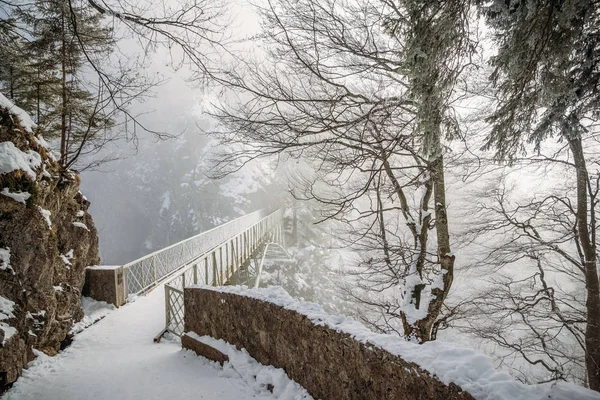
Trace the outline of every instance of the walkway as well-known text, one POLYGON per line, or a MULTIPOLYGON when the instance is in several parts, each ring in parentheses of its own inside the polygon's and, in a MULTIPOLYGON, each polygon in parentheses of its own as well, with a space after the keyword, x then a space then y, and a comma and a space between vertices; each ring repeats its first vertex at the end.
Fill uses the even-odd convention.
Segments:
POLYGON ((147 400, 213 399, 226 400, 259 399, 270 399, 274 396, 265 390, 258 392, 241 378, 213 363, 190 352, 181 350, 179 340, 165 338, 159 344, 153 343, 153 337, 164 328, 164 289, 160 286, 149 294, 112 312, 102 320, 77 335, 72 345, 56 357, 39 356, 24 374, 0 400, 8 400, 147 400))

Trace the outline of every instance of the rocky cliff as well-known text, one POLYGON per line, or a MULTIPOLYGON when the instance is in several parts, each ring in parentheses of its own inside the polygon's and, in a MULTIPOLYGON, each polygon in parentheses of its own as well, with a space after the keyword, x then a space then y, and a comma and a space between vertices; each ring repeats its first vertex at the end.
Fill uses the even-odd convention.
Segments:
POLYGON ((0 94, 0 393, 19 376, 24 366, 35 357, 35 349, 52 356, 59 351, 73 324, 82 318, 81 291, 84 281, 86 267, 99 263, 97 233, 92 220, 87 211, 89 203, 79 190, 79 177, 72 171, 63 172, 43 139, 34 135, 30 118, 0 94))

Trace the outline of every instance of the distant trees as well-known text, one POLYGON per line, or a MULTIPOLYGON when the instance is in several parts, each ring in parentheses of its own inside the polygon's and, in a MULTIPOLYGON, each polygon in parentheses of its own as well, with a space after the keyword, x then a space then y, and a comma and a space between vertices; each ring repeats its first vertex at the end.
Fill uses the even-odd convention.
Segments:
POLYGON ((491 342, 501 349, 494 352, 504 368, 510 368, 521 380, 532 383, 563 380, 586 384, 585 362, 586 346, 585 342, 586 306, 584 264, 577 250, 577 239, 574 235, 574 228, 577 224, 576 205, 573 201, 575 192, 572 182, 552 182, 551 186, 540 182, 528 193, 522 192, 528 185, 521 182, 512 184, 520 174, 529 176, 542 171, 549 177, 567 174, 571 165, 563 165, 559 161, 568 162, 564 154, 556 157, 554 162, 537 161, 529 166, 513 167, 509 176, 501 176, 482 188, 475 206, 471 209, 472 221, 469 232, 476 245, 481 245, 479 261, 471 260, 480 275, 487 274, 485 286, 469 292, 455 310, 456 314, 451 324, 463 331, 491 342))
POLYGON ((221 28, 217 21, 222 9, 218 3, 194 0, 180 4, 181 7, 158 7, 152 3, 134 5, 127 2, 98 3, 92 0, 51 0, 30 2, 4 2, 0 5, 2 17, 0 27, 0 83, 8 96, 33 115, 40 128, 50 137, 59 139, 60 164, 66 169, 74 166, 85 167, 81 157, 98 152, 105 144, 118 138, 135 136, 138 128, 151 132, 160 137, 170 136, 143 125, 140 119, 130 111, 131 103, 144 98, 159 81, 143 73, 144 63, 138 58, 127 56, 115 51, 118 39, 127 31, 116 32, 115 22, 123 23, 144 47, 146 51, 160 45, 177 46, 183 51, 179 61, 190 61, 197 65, 199 71, 208 71, 204 54, 207 44, 215 44, 221 28))
POLYGON ((308 160, 313 171, 299 171, 296 177, 298 186, 297 197, 318 200, 327 211, 323 218, 334 218, 348 224, 347 243, 362 254, 357 274, 364 294, 355 294, 359 300, 387 318, 383 323, 372 321, 380 330, 395 331, 418 342, 430 340, 433 326, 452 283, 454 256, 451 250, 445 195, 444 142, 459 134, 449 109, 454 87, 475 46, 466 29, 470 2, 452 1, 421 2, 388 0, 342 3, 326 0, 302 0, 298 2, 270 1, 261 10, 266 48, 271 64, 248 62, 219 78, 226 87, 242 99, 239 103, 222 104, 215 114, 222 123, 221 139, 225 143, 246 145, 238 151, 225 155, 220 164, 224 171, 237 168, 254 158, 276 154, 284 158, 308 160), (435 230, 434 241, 429 238, 430 230, 435 230))

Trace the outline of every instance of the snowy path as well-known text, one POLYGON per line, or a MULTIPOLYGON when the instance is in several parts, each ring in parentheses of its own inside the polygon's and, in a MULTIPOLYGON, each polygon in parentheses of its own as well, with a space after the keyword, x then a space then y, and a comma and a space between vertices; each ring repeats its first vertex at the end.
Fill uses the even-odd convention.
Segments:
POLYGON ((72 345, 56 357, 39 356, 12 388, 0 400, 138 400, 217 399, 221 400, 264 399, 274 398, 270 392, 256 390, 240 377, 234 377, 218 365, 181 348, 178 340, 163 340, 160 344, 153 343, 153 338, 164 326, 164 291, 162 285, 148 295, 111 313, 101 321, 77 335, 72 345))

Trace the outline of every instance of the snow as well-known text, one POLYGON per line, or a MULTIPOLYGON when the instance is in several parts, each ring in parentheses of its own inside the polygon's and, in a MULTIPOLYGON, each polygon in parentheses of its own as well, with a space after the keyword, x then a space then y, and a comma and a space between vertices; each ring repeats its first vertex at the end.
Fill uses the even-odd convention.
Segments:
POLYGON ((66 266, 67 269, 70 269, 71 264, 72 265, 71 261, 74 257, 74 251, 72 248, 70 251, 65 254, 60 254, 59 256, 63 262, 66 266))
POLYGON ((51 178, 52 177, 50 173, 46 170, 46 164, 42 164, 42 176, 43 176, 47 178, 51 178))
POLYGON ((17 116, 22 127, 29 133, 33 133, 33 129, 36 125, 28 114, 23 110, 15 105, 0 92, 0 106, 7 109, 11 114, 17 116))
POLYGON ((8 339, 14 335, 17 331, 15 328, 2 321, 15 317, 13 313, 15 303, 7 298, 0 296, 0 330, 4 331, 4 337, 2 341, 2 345, 4 345, 8 339))
POLYGON ((268 385, 272 385, 272 390, 274 398, 282 400, 290 400, 313 399, 307 391, 297 383, 289 378, 283 369, 272 366, 264 366, 251 357, 245 349, 238 350, 236 347, 220 339, 216 339, 209 336, 200 336, 193 332, 188 332, 187 335, 222 352, 228 356, 229 362, 224 362, 223 369, 226 374, 232 377, 240 376, 257 392, 264 391, 268 385))
POLYGON ((13 142, 8 141, 4 142, 0 142, 0 174, 10 173, 17 170, 23 170, 32 180, 36 180, 36 174, 34 170, 41 165, 41 156, 36 152, 32 150, 25 152, 22 151, 15 146, 13 142))
POLYGON ((1 248, 0 246, 0 270, 9 270, 14 272, 10 264, 10 248, 1 248))
POLYGON ((62 286, 53 286, 53 289, 57 292, 63 292, 64 290, 62 286))
POLYGON ((428 311, 428 306, 431 299, 430 295, 431 289, 426 286, 421 292, 421 303, 418 309, 414 303, 413 292, 416 287, 424 283, 417 272, 415 262, 411 266, 411 271, 405 279, 404 286, 406 291, 403 297, 403 310, 406 316, 407 322, 412 325, 417 321, 424 319, 427 315, 428 311))
POLYGON ((162 203, 161 210, 158 212, 162 213, 164 209, 165 210, 169 210, 171 204, 170 193, 169 191, 165 191, 161 198, 162 199, 162 203))
MULTIPOLYGON (((42 399, 47 400, 111 400, 116 399, 139 400, 152 400, 167 399, 171 400, 208 399, 230 400, 273 399, 279 398, 255 382, 251 384, 228 368, 224 369, 219 364, 197 356, 190 351, 182 350, 178 338, 166 337, 159 343, 153 343, 153 339, 164 327, 164 288, 158 287, 146 296, 139 297, 136 301, 109 312, 101 321, 75 335, 73 344, 53 358, 38 352, 38 358, 28 365, 22 376, 0 399, 5 400, 42 399)), ((91 308, 84 304, 87 313, 91 308)))
POLYGON ((102 301, 98 301, 89 297, 81 297, 81 299, 84 316, 82 320, 74 324, 69 334, 75 334, 80 332, 107 316, 112 311, 116 309, 114 305, 102 301))
POLYGON ((61 258, 65 265, 71 266, 72 265, 69 258, 64 255, 65 254, 60 254, 59 258, 60 257, 61 258))
POLYGON ((77 210, 76 217, 83 217, 84 215, 84 211, 80 210, 78 212, 77 210))
POLYGON ((1 194, 23 204, 26 204, 26 201, 30 198, 31 194, 27 192, 10 192, 9 188, 4 188, 0 193, 1 194))
POLYGON ((15 303, 12 301, 2 296, 0 296, 0 321, 5 320, 10 318, 14 318, 14 314, 13 314, 15 303))
POLYGON ((317 325, 326 326, 339 332, 348 333, 360 342, 376 346, 400 357, 407 361, 416 363, 446 384, 454 383, 460 386, 478 400, 600 400, 600 394, 570 383, 560 382, 536 385, 526 385, 517 381, 507 373, 498 371, 494 367, 492 361, 489 357, 469 349, 460 347, 447 342, 433 341, 421 345, 407 341, 395 335, 376 334, 351 317, 331 315, 325 312, 321 306, 313 303, 300 302, 292 298, 281 287, 275 286, 266 288, 250 289, 244 286, 213 287, 204 285, 195 285, 191 287, 241 295, 272 303, 306 316, 317 325))
POLYGON ((72 224, 77 227, 84 229, 87 231, 89 231, 89 229, 84 223, 78 222, 73 222, 72 224))
POLYGON ((121 267, 120 265, 102 265, 98 266, 88 266, 87 269, 100 270, 113 270, 117 269, 121 267))
POLYGON ((43 207, 37 206, 38 209, 42 215, 45 219, 48 225, 49 229, 51 229, 52 225, 50 217, 51 216, 51 212, 48 210, 41 208, 43 207))
POLYGON ((46 142, 42 135, 38 133, 35 137, 35 140, 37 140, 38 144, 43 147, 47 150, 49 150, 49 154, 53 160, 56 160, 51 150, 52 150, 52 148, 49 143, 46 142))

